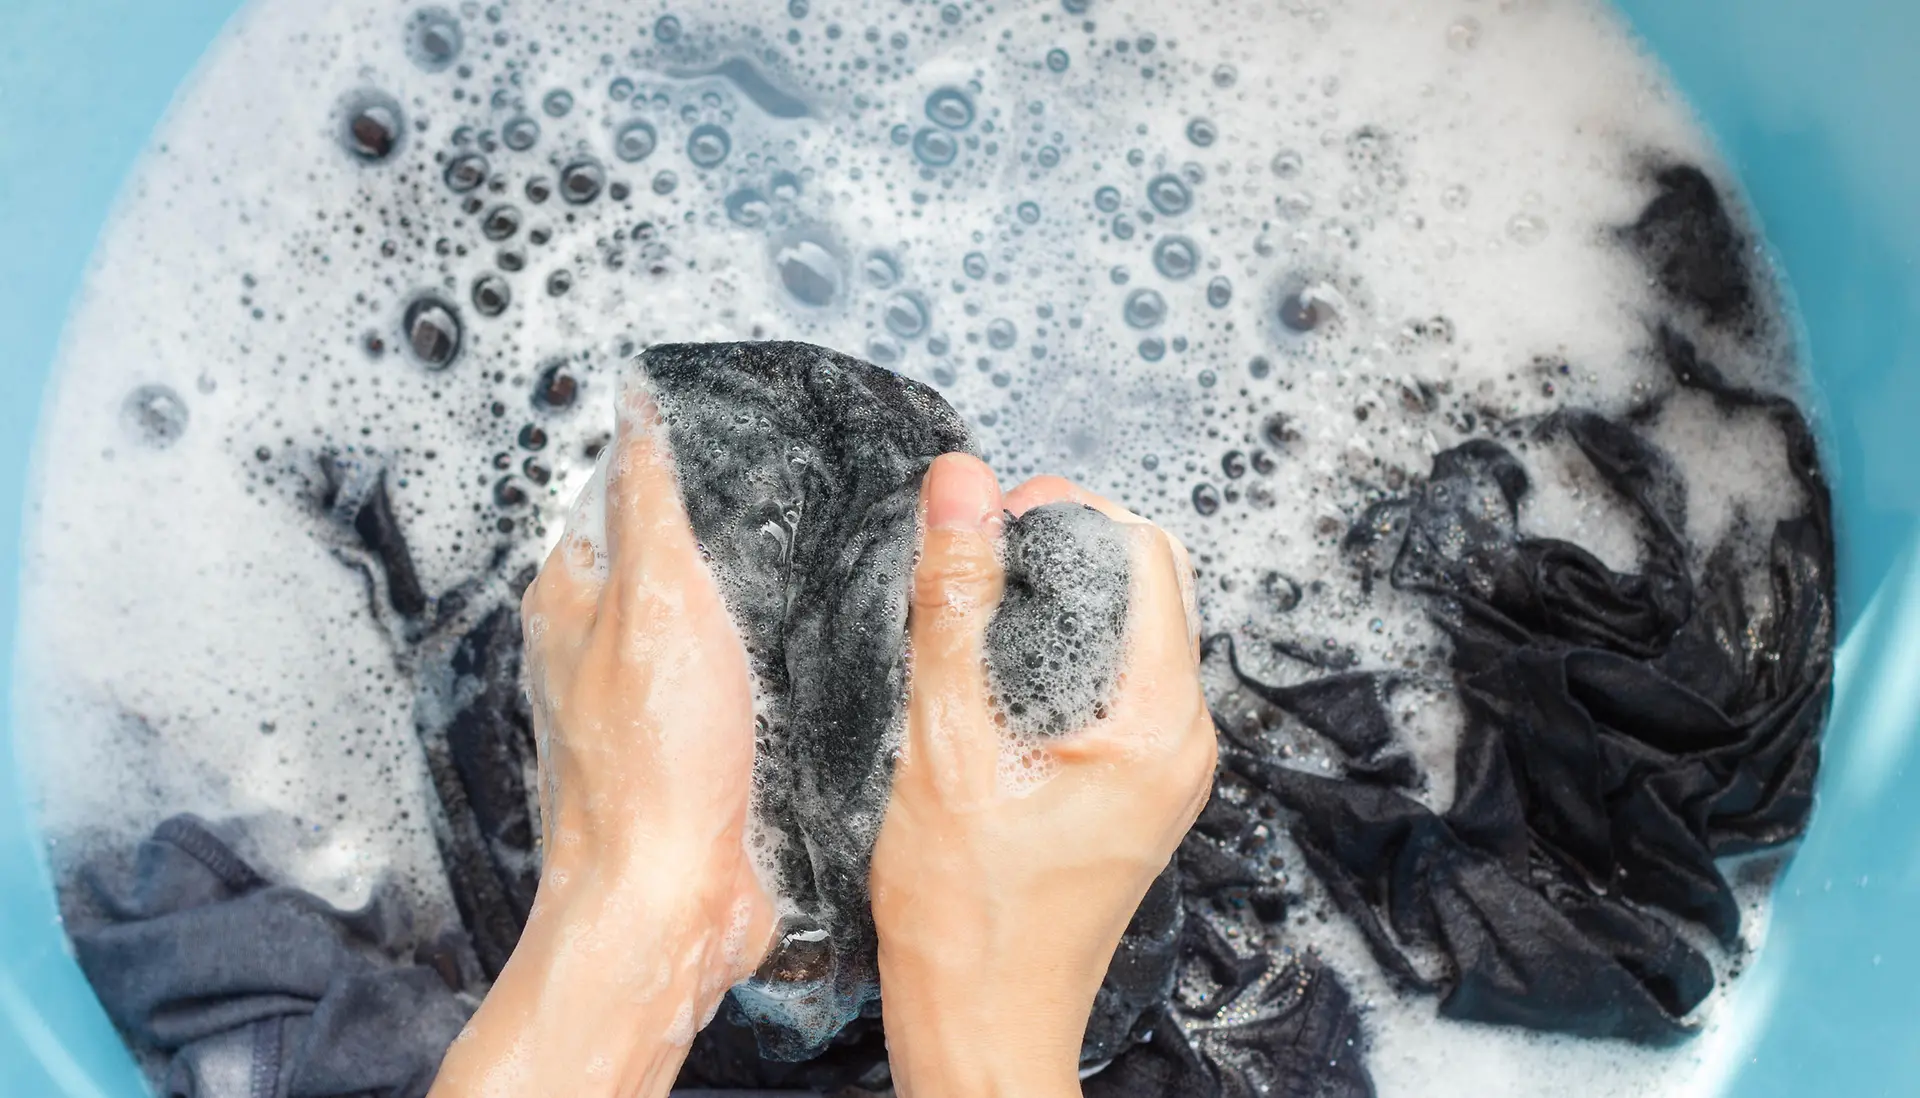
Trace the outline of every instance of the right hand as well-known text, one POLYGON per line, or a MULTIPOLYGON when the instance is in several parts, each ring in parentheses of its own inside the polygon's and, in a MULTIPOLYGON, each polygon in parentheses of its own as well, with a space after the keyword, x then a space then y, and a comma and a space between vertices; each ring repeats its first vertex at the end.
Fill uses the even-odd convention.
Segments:
POLYGON ((1126 925, 1210 795, 1216 755, 1214 728, 1201 690, 1191 574, 1183 547, 1157 526, 1054 477, 1031 481, 1003 499, 991 471, 975 458, 951 453, 935 460, 922 485, 923 546, 914 577, 910 615, 911 673, 907 727, 889 806, 872 860, 871 885, 889 1055, 901 1097, 1078 1094, 1077 1055, 1094 998, 1126 925), (983 640, 1004 584, 997 546, 1003 506, 1016 513, 1063 498, 1094 506, 1130 527, 1132 579, 1126 657, 1105 717, 1076 732, 1025 747, 1033 778, 1009 784, 1002 774, 1021 765, 1004 739, 987 680, 983 640))

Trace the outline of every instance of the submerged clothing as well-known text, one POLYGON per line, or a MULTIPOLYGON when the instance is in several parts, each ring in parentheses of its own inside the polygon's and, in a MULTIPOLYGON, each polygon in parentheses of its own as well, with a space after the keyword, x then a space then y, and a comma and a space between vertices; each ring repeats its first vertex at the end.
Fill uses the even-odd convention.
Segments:
POLYGON ((1517 507, 1530 485, 1520 461, 1494 440, 1473 439, 1436 456, 1429 479, 1409 496, 1376 503, 1345 540, 1366 585, 1381 579, 1421 597, 1452 642, 1452 677, 1467 720, 1455 757, 1454 804, 1438 815, 1405 794, 1419 777, 1394 751, 1384 703, 1393 675, 1351 674, 1281 690, 1239 675, 1250 688, 1328 738, 1349 761, 1344 781, 1292 771, 1249 750, 1227 752, 1227 764, 1285 808, 1295 840, 1336 905, 1357 924, 1382 967, 1405 988, 1441 992, 1441 1012, 1457 1018, 1660 1044, 1690 1034, 1683 1017, 1713 989, 1709 962, 1674 929, 1676 919, 1696 924, 1733 949, 1741 936, 1738 903, 1715 860, 1779 844, 1800 835, 1808 817, 1831 688, 1835 621, 1833 521, 1812 430, 1792 400, 1735 385, 1698 353, 1688 325, 1733 338, 1755 338, 1755 299, 1745 240, 1703 173, 1682 164, 1655 172, 1656 196, 1622 234, 1676 310, 1653 328, 1653 349, 1678 388, 1708 395, 1723 413, 1764 415, 1778 433, 1805 510, 1767 530, 1711 548, 1695 575, 1686 538, 1687 488, 1669 460, 1632 426, 1658 413, 1658 400, 1618 421, 1572 409, 1536 425, 1536 436, 1566 438, 1639 520, 1642 570, 1616 573, 1578 545, 1516 532, 1517 507), (1418 972, 1407 946, 1443 957, 1437 976, 1418 972))
POLYGON ((1832 678, 1834 544, 1810 432, 1790 402, 1729 386, 1680 335, 1663 328, 1660 347, 1681 386, 1703 389, 1731 409, 1759 409, 1780 427, 1808 510, 1773 527, 1756 599, 1734 543, 1717 547, 1695 578, 1684 539, 1686 491, 1665 456, 1630 427, 1587 412, 1562 413, 1540 427, 1569 437, 1606 483, 1638 512, 1646 561, 1640 573, 1615 573, 1577 544, 1517 534, 1516 512, 1529 480, 1512 453, 1485 439, 1438 454, 1429 480, 1415 495, 1374 505, 1348 535, 1348 548, 1396 587, 1422 595, 1453 643, 1452 672, 1467 720, 1455 758, 1455 803, 1439 815, 1396 789, 1410 776, 1367 766, 1383 724, 1382 683, 1351 675, 1283 693, 1248 679, 1249 685, 1328 737, 1355 762, 1344 781, 1295 771, 1246 750, 1229 753, 1228 765, 1285 806, 1299 847, 1386 970, 1409 988, 1442 991, 1441 1011, 1453 1017, 1660 1044, 1692 1032, 1681 1020, 1714 986, 1709 962, 1654 910, 1701 925, 1730 949, 1739 943, 1739 907, 1715 859, 1778 844, 1799 834, 1807 817, 1832 678), (1407 946, 1444 954, 1447 969, 1436 978, 1419 974, 1407 946), (1343 715, 1344 735, 1324 727, 1326 714, 1343 715))
POLYGON ((378 895, 358 911, 340 911, 305 892, 271 884, 200 821, 187 815, 164 821, 140 848, 132 872, 119 881, 95 871, 90 882, 105 919, 72 935, 78 962, 114 1023, 141 1047, 169 1055, 163 1092, 171 1098, 329 1098, 333 1096, 416 1098, 426 1093, 446 1048, 472 1012, 473 999, 457 994, 462 943, 439 942, 419 952, 432 965, 412 963, 406 909, 395 895, 378 895))
MULTIPOLYGON (((1533 426, 1572 445, 1638 516, 1641 570, 1616 573, 1579 545, 1517 532, 1528 472, 1498 441, 1476 437, 1436 456, 1429 478, 1361 515, 1346 540, 1364 590, 1383 582, 1419 597, 1452 640, 1451 678, 1465 714, 1451 806, 1437 813, 1413 797, 1424 776, 1395 731, 1390 701, 1408 680, 1275 642, 1314 674, 1284 687, 1253 678, 1219 639, 1244 688, 1325 739, 1343 763, 1337 776, 1294 769, 1228 722, 1214 797, 1129 925, 1095 1005, 1081 1056, 1095 1098, 1370 1098, 1362 1025, 1352 998, 1316 954, 1290 946, 1289 911, 1299 906, 1271 842, 1283 828, 1334 905, 1357 925, 1385 972, 1453 1018, 1655 1043, 1681 1039, 1714 974, 1677 922, 1738 942, 1738 907, 1715 859, 1788 841, 1805 826, 1832 674, 1834 533, 1812 433, 1792 401, 1728 383, 1686 332, 1750 339, 1758 321, 1746 243, 1704 174, 1683 165, 1656 173, 1657 195, 1621 236, 1672 306, 1652 342, 1676 381, 1732 413, 1765 415, 1779 430, 1807 509, 1773 528, 1762 560, 1730 543, 1697 560, 1685 539, 1686 486, 1634 425, 1652 406, 1616 419, 1570 410, 1533 426)), ((886 1090, 889 1084, 866 892, 867 859, 887 798, 904 681, 905 596, 920 475, 936 454, 973 448, 967 428, 936 393, 857 360, 797 343, 654 347, 644 364, 669 422, 688 513, 720 576, 771 703, 757 811, 790 837, 780 881, 801 910, 769 964, 696 1039, 680 1081, 687 1086, 886 1090)), ((142 859, 152 877, 103 939, 76 935, 84 966, 121 1027, 194 1078, 276 1078, 282 1090, 236 1091, 199 1081, 185 1095, 334 1094, 286 1082, 340 1078, 331 1050, 383 1068, 375 1093, 408 1094, 465 1015, 440 976, 360 947, 388 940, 359 913, 340 913, 270 888, 171 820, 142 859), (276 962, 256 911, 297 913, 304 950, 240 985, 165 934, 166 918, 225 919, 243 960, 276 962), (348 1033, 339 1005, 366 999, 374 1021, 411 995, 411 1025, 348 1033)), ((416 721, 436 797, 435 832, 476 964, 441 966, 447 981, 477 995, 504 964, 525 921, 539 870, 531 719, 521 687, 518 597, 533 575, 497 556, 492 572, 437 596, 424 591, 377 461, 329 457, 321 504, 417 682, 416 721)), ((1008 526, 1008 595, 990 633, 990 672, 1012 720, 1041 735, 1076 727, 1107 685, 1125 618, 1125 555, 1102 545, 1101 525, 1075 509, 1041 509, 1008 526), (1090 673, 1064 683, 1047 662, 1072 649, 1090 673)))

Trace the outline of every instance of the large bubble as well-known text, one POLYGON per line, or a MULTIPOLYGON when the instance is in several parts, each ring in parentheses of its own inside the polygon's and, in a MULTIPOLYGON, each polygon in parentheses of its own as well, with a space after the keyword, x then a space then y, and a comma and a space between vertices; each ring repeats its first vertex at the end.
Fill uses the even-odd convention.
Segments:
POLYGON ((971 125, 975 116, 975 109, 972 99, 962 90, 952 87, 944 87, 933 92, 926 101, 925 110, 927 117, 936 124, 951 130, 961 130, 971 125))
POLYGON ((1153 249, 1153 261, 1156 268, 1163 276, 1172 279, 1184 279, 1195 273, 1199 260, 1197 249, 1191 240, 1182 236, 1168 236, 1162 238, 1153 249))
POLYGON ((884 322, 889 331, 904 339, 914 339, 925 332, 929 321, 927 306, 919 296, 911 293, 899 293, 889 299, 884 310, 884 322))
POLYGON ((360 160, 371 163, 385 160, 398 148, 404 136, 404 115, 398 101, 381 91, 366 90, 349 97, 344 108, 341 140, 347 151, 360 160))
POLYGON ((649 156, 657 146, 658 138, 656 128, 648 121, 635 119, 623 125, 615 136, 614 145, 615 154, 621 160, 627 162, 638 162, 649 156))
POLYGON ((598 161, 591 158, 581 158, 570 163, 561 170, 559 181, 559 190, 563 199, 570 204, 582 204, 590 202, 599 196, 606 180, 605 169, 598 161))
POLYGON ((501 140, 510 149, 517 151, 525 151, 537 143, 540 133, 539 123, 535 119, 525 116, 516 116, 502 125, 501 140))
POLYGON ((407 54, 419 68, 429 72, 439 72, 449 67, 460 54, 463 42, 463 33, 456 17, 443 8, 431 7, 418 10, 409 22, 407 30, 407 54))
POLYGON ((956 159, 960 144, 951 132, 931 126, 921 128, 912 138, 913 153, 921 162, 933 167, 942 167, 950 164, 956 159))
POLYGON ((429 294, 416 298, 408 307, 403 317, 403 327, 407 346, 418 361, 431 369, 444 369, 456 359, 462 347, 463 333, 458 314, 453 306, 437 296, 429 294))
POLYGON ((828 306, 840 295, 844 280, 841 261, 833 250, 817 239, 801 235, 780 246, 774 253, 774 260, 781 284, 794 299, 805 305, 816 307, 828 306))
POLYGON ((1129 326, 1139 329, 1149 329, 1159 326, 1166 318, 1167 306, 1164 298, 1157 290, 1142 288, 1130 292, 1124 302, 1123 316, 1129 326))
POLYGON ((1188 210, 1192 202, 1192 193, 1188 186, 1179 176, 1170 173, 1160 175, 1149 181, 1147 188, 1148 200, 1155 210, 1164 215, 1177 215, 1188 210))
POLYGON ((703 168, 713 168, 725 161, 731 151, 732 145, 730 136, 726 130, 717 124, 707 123, 696 127, 689 135, 687 146, 688 157, 697 166, 703 168))
POLYGON ((493 317, 502 314, 511 302, 511 289, 505 279, 497 275, 488 274, 475 279, 470 296, 475 309, 483 316, 493 317))
POLYGON ((477 153, 469 153, 455 157, 447 163, 443 173, 443 178, 447 186, 456 193, 466 193, 478 188, 487 180, 490 165, 485 157, 477 153))
POLYGON ((729 219, 736 224, 752 228, 760 227, 767 224, 773 209, 763 193, 754 188, 748 187, 733 192, 726 198, 725 207, 729 219))

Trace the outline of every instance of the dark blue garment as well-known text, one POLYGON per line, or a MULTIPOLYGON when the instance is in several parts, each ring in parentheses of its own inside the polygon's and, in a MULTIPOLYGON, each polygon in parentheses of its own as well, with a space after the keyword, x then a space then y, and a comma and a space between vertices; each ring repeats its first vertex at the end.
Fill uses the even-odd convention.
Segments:
POLYGON ((72 934, 79 963, 110 1015, 136 1048, 169 1056, 163 1092, 171 1098, 323 1098, 348 1095, 411 1098, 425 1095, 445 1049, 470 1015, 472 1005, 449 986, 460 978, 455 943, 442 943, 445 974, 404 958, 411 932, 405 906, 394 895, 378 895, 362 908, 344 912, 303 891, 271 884, 198 819, 184 815, 166 820, 140 848, 131 875, 111 882, 102 870, 86 874, 108 922, 72 934))

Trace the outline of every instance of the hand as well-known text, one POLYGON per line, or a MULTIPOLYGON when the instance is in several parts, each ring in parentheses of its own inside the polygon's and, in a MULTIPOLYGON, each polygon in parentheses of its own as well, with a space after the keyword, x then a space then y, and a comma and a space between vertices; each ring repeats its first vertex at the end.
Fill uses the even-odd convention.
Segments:
MULTIPOLYGON (((754 717, 746 654, 689 525, 655 405, 642 389, 624 395, 613 453, 606 469, 604 547, 578 505, 562 539, 525 595, 522 608, 538 749, 544 846, 541 881, 527 926, 502 976, 444 1061, 432 1098, 501 1093, 520 1095, 665 1095, 696 1031, 710 1019, 726 989, 752 972, 769 946, 774 912, 746 850, 754 745, 754 717)), ((598 486, 590 483, 581 495, 591 503, 598 486)))
POLYGON ((1127 923, 1210 795, 1216 752, 1215 732, 1200 688, 1190 569, 1179 543, 1145 520, 1056 478, 1032 481, 1005 497, 1014 513, 1066 498, 1087 504, 1130 526, 1132 580, 1127 655, 1104 720, 1038 746, 1040 782, 1003 783, 1004 744, 988 687, 982 641, 1003 587, 997 548, 1003 501, 990 469, 963 454, 935 461, 922 486, 924 542, 914 578, 909 623, 912 660, 906 736, 870 871, 886 1032, 896 1085, 902 1098, 1078 1094, 1077 1056, 1093 1000, 1127 923))

